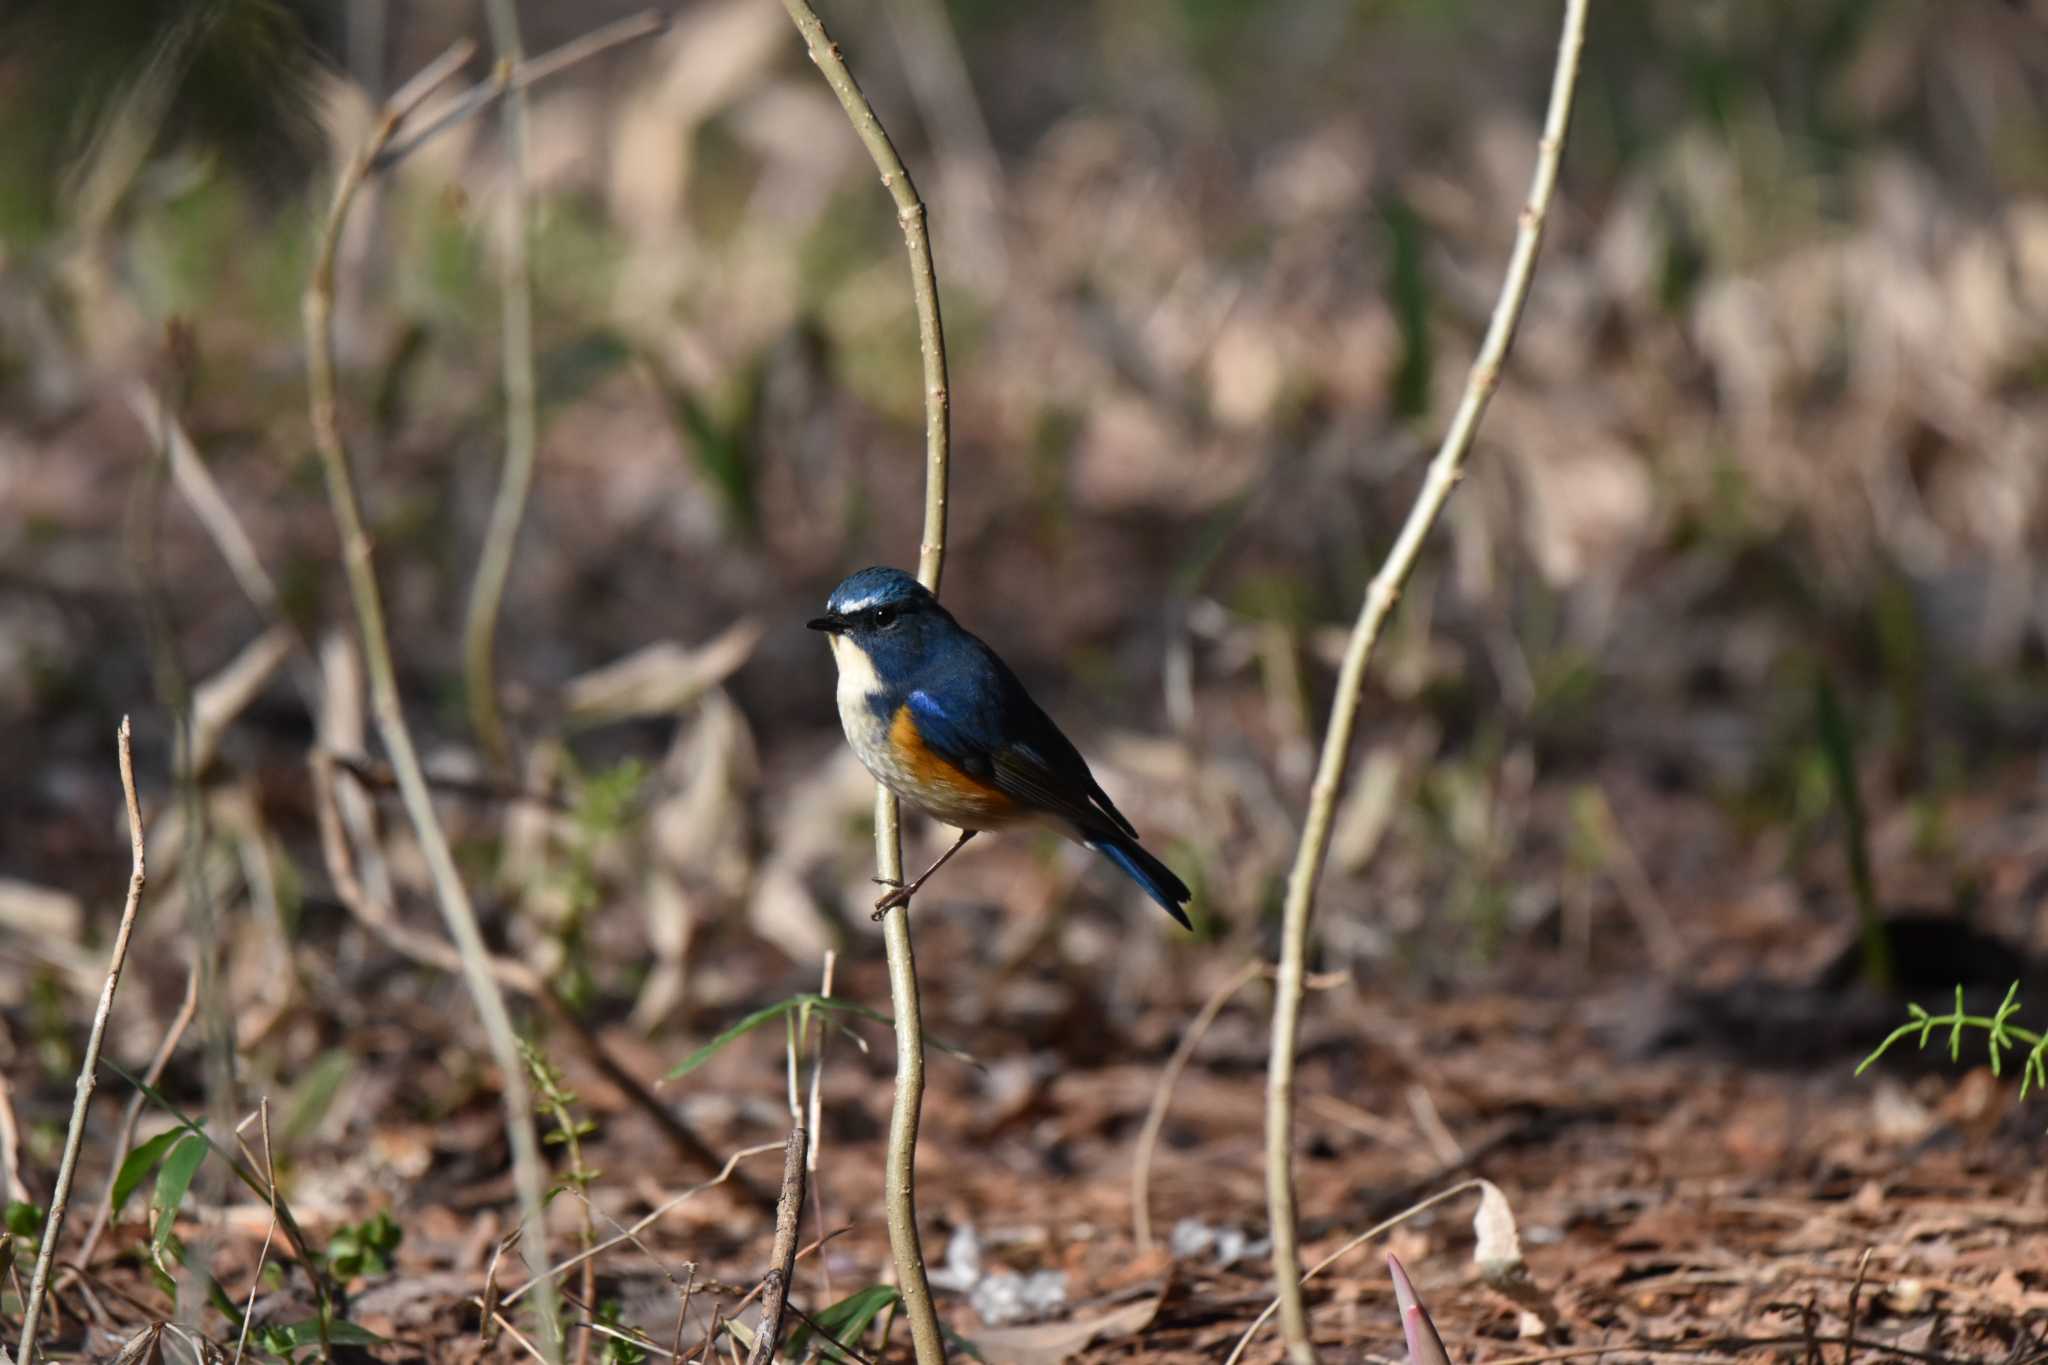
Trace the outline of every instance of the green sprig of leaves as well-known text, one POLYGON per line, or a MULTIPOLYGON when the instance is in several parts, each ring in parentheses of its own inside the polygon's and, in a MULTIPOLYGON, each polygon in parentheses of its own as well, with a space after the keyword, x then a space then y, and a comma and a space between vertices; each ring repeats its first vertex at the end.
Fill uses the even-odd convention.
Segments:
POLYGON ((1987 1032, 1990 1069, 1995 1077, 2001 1074, 2005 1053, 2027 1048, 2020 1059, 2022 1099, 2033 1089, 2048 1091, 2048 1035, 2012 1023, 2019 1010, 2019 984, 2016 980, 1993 1015, 1972 1015, 1965 1010, 1963 986, 1956 985, 1953 1011, 1936 1015, 1916 1003, 1908 1005, 1911 1021, 1896 1028, 1857 1068, 1858 1076, 1904 1039, 1917 1036, 1918 1045, 1923 1051, 1936 1029, 1947 1029, 1951 1061, 1960 1062, 1964 1030, 1975 1027, 1987 1032))

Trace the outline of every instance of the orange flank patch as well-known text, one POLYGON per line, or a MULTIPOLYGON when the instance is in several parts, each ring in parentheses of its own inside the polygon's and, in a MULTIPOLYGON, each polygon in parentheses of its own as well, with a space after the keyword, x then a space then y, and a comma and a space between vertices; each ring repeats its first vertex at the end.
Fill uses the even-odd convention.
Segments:
POLYGON ((900 706, 890 726, 889 741, 902 783, 897 792, 941 821, 963 828, 984 828, 1011 820, 1017 815, 1016 803, 1000 789, 965 772, 929 748, 924 741, 909 705, 900 706))

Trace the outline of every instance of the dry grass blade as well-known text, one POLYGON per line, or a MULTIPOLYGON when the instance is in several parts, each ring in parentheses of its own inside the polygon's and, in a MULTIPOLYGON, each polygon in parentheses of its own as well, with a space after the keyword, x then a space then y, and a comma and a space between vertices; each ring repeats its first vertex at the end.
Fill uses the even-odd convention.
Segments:
POLYGON ((119 768, 126 806, 131 846, 131 876, 106 975, 76 1082, 74 1105, 27 1298, 24 1304, 16 1365, 30 1365, 35 1353, 35 1330, 58 1240, 61 1234, 88 1113, 95 1089, 101 1047, 136 921, 146 880, 144 829, 134 780, 130 721, 124 715, 117 734, 119 768))
POLYGON ((1151 1252, 1154 1242, 1150 1210, 1150 1176, 1157 1145, 1174 1088, 1204 1036, 1226 1005, 1242 988, 1266 970, 1264 963, 1255 960, 1244 965, 1211 994, 1184 1032, 1159 1077, 1134 1153, 1131 1193, 1134 1236, 1140 1256, 1151 1252))
POLYGON ((1294 1065, 1303 996, 1311 909, 1346 771, 1365 670, 1378 635, 1418 557, 1423 542, 1457 482, 1479 422, 1496 387, 1529 287, 1568 127, 1589 0, 1566 0, 1549 106, 1530 187, 1504 283, 1456 413, 1386 561, 1367 588, 1359 617, 1347 644, 1311 791, 1308 811, 1287 886, 1268 1080, 1267 1186, 1274 1278, 1290 1360, 1300 1365, 1315 1361, 1302 1294, 1292 1167, 1294 1065))
MULTIPOLYGON (((488 755, 501 770, 510 766, 511 754, 498 704, 494 665, 496 626, 534 472, 538 421, 533 326, 527 102, 523 85, 508 85, 504 98, 503 123, 507 168, 501 267, 502 317, 502 364, 506 417, 506 453, 464 621, 464 680, 472 724, 488 755)), ((513 0, 490 0, 486 7, 501 72, 515 70, 525 57, 513 0)))

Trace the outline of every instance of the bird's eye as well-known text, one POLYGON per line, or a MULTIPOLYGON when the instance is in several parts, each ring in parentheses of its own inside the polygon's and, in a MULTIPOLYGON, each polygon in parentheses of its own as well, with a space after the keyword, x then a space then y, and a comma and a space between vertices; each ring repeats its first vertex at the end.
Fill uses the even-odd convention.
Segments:
POLYGON ((897 613, 895 608, 891 606, 884 606, 873 609, 872 620, 874 627, 879 629, 888 627, 895 621, 897 613))

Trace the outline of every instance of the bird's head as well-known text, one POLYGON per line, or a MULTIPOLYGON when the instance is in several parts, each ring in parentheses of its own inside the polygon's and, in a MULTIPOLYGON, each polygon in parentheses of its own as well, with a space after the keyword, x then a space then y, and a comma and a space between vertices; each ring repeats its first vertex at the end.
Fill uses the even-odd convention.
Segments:
POLYGON ((951 617, 932 594, 906 572, 879 565, 858 571, 841 582, 828 598, 825 615, 808 621, 809 628, 830 634, 836 660, 844 667, 855 657, 863 657, 884 680, 957 629, 951 617))

